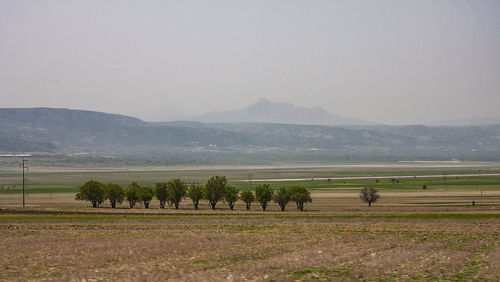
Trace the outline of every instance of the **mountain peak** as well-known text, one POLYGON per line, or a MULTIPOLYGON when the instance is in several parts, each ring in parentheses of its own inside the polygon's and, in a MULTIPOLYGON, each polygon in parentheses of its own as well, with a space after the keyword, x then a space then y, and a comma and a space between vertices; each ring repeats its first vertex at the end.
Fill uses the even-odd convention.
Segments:
POLYGON ((267 99, 262 97, 263 98, 261 98, 256 102, 253 104, 267 104, 272 103, 271 101, 267 99))
POLYGON ((254 122, 294 124, 334 125, 365 125, 369 123, 359 119, 347 118, 331 114, 320 106, 309 108, 301 106, 297 106, 291 103, 281 102, 274 102, 265 98, 261 98, 254 103, 243 109, 223 112, 213 112, 204 114, 194 118, 195 121, 208 122, 254 122))

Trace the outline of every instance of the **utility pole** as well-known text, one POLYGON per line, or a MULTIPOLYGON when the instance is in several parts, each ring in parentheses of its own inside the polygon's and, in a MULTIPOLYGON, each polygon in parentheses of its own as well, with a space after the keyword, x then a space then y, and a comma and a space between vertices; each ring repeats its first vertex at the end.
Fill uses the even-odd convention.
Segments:
POLYGON ((22 168, 23 179, 23 183, 22 194, 23 194, 22 205, 23 209, 25 206, 25 170, 28 171, 28 160, 27 160, 23 158, 21 165, 20 163, 20 168, 22 168))

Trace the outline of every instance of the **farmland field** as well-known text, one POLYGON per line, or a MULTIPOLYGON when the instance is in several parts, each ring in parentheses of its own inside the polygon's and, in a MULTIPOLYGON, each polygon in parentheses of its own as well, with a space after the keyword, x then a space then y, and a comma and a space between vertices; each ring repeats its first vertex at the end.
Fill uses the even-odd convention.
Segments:
POLYGON ((0 244, 0 280, 151 280, 156 279, 212 281, 217 280, 398 280, 500 280, 500 176, 480 176, 472 174, 494 174, 500 171, 498 163, 466 166, 381 166, 237 168, 200 168, 105 170, 66 170, 30 168, 26 208, 20 208, 21 199, 19 171, 7 167, 0 171, 0 244), (74 200, 77 187, 91 178, 106 182, 114 182, 125 186, 133 180, 148 185, 177 176, 190 183, 203 182, 212 175, 226 175, 238 189, 250 189, 259 183, 247 179, 312 178, 304 181, 269 182, 273 188, 301 184, 309 189, 313 202, 306 204, 304 212, 298 212, 292 202, 283 213, 274 202, 265 213, 254 203, 251 211, 246 211, 241 201, 236 204, 235 211, 230 211, 225 203, 219 203, 215 211, 210 210, 206 202, 200 203, 200 210, 195 211, 188 198, 183 200, 179 209, 159 209, 157 200, 152 201, 150 210, 139 206, 129 210, 125 203, 113 210, 108 203, 97 209, 91 208, 89 203, 74 200), (377 188, 382 198, 370 208, 358 199, 359 189, 364 186, 377 188), (400 176, 438 175, 434 177, 399 178, 400 176), (347 179, 355 176, 367 179, 347 179), (447 175, 465 175, 453 178, 447 175), (348 177, 333 180, 327 178, 348 177))

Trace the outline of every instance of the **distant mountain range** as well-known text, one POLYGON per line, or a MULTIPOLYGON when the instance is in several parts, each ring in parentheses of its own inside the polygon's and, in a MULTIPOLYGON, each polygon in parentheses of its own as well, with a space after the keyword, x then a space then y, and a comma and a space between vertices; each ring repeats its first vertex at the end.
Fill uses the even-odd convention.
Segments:
POLYGON ((312 108, 301 107, 290 103, 274 102, 261 98, 255 103, 243 109, 220 112, 212 112, 189 118, 189 120, 204 122, 229 122, 268 123, 295 124, 327 125, 367 125, 372 123, 360 119, 343 117, 331 114, 319 106, 312 108))
MULTIPOLYGON (((27 109, 0 109, 0 153, 25 152, 48 152, 57 154, 88 153, 162 160, 169 157, 174 163, 195 162, 203 155, 207 162, 216 160, 219 153, 242 162, 251 158, 269 158, 274 155, 273 161, 293 160, 338 159, 354 160, 445 159, 500 160, 500 125, 447 127, 359 125, 351 126, 335 126, 248 122, 213 122, 207 123, 188 121, 149 123, 133 117, 89 111, 45 108, 31 108, 27 109)), ((257 105, 266 105, 267 101, 260 101, 257 105)), ((290 109, 290 105, 284 104, 283 108, 290 109)))

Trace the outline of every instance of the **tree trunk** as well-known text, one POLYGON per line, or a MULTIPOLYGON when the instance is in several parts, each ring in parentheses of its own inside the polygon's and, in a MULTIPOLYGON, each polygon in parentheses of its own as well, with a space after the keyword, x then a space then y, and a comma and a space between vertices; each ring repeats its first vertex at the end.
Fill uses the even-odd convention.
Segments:
POLYGON ((371 205, 371 201, 368 201, 369 208, 371 205))
POLYGON ((198 201, 194 202, 196 201, 193 202, 194 208, 196 210, 198 210, 198 201))
POLYGON ((246 210, 250 210, 250 206, 251 204, 250 203, 246 203, 246 210))
POLYGON ((267 202, 266 204, 262 204, 262 208, 264 212, 265 211, 267 206, 267 202))
POLYGON ((282 204, 280 204, 281 211, 284 211, 286 206, 282 204))
POLYGON ((91 201, 93 208, 96 208, 97 206, 97 201, 91 201))
POLYGON ((165 201, 160 201, 160 208, 163 209, 165 208, 165 201))
POLYGON ((234 209, 234 203, 228 203, 231 211, 232 210, 234 209))
POLYGON ((144 201, 144 205, 146 209, 150 207, 149 206, 150 203, 146 201, 144 201))
POLYGON ((116 202, 112 201, 111 203, 111 207, 114 208, 115 208, 116 204, 116 202))
POLYGON ((217 202, 213 201, 210 201, 210 203, 212 210, 215 210, 215 207, 217 202))
POLYGON ((175 204, 175 209, 178 209, 179 208, 179 204, 181 203, 178 202, 173 203, 175 204))
POLYGON ((133 208, 135 205, 135 201, 131 201, 129 202, 130 208, 133 208))

